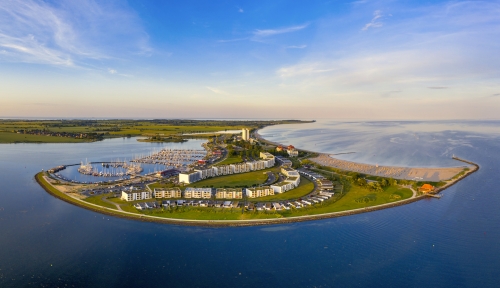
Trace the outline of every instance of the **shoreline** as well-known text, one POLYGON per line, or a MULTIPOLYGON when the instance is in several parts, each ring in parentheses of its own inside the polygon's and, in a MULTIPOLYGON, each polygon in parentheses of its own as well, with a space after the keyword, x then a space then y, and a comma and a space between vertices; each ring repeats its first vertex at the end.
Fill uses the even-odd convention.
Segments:
MULTIPOLYGON (((341 217, 376 211, 404 205, 409 204, 430 197, 426 195, 421 195, 398 201, 373 206, 342 211, 310 215, 286 217, 287 218, 278 218, 247 220, 198 220, 188 219, 168 218, 138 214, 114 209, 97 205, 75 198, 60 191, 45 179, 44 172, 40 172, 35 175, 35 179, 40 186, 48 193, 53 196, 70 204, 89 210, 103 214, 127 219, 148 222, 186 226, 216 227, 239 227, 256 226, 285 224, 341 217), (50 188, 59 192, 55 194, 50 188), (42 182, 39 178, 44 178, 42 182), (65 196, 59 195, 59 193, 65 196)), ((437 194, 456 184, 471 174, 477 172, 481 167, 473 162, 467 161, 466 163, 472 164, 474 168, 441 187, 437 188, 432 194, 437 194)), ((465 162, 462 158, 460 161, 465 162)))
POLYGON ((331 157, 333 154, 319 153, 318 157, 308 158, 313 162, 320 165, 337 169, 369 175, 396 179, 417 181, 438 182, 448 180, 463 171, 464 168, 470 168, 475 165, 468 161, 460 161, 468 164, 467 167, 463 166, 449 167, 412 167, 390 166, 386 166, 360 163, 339 159, 331 157))
MULTIPOLYGON (((283 218, 255 219, 241 220, 202 220, 190 219, 168 218, 139 214, 114 209, 87 202, 69 195, 55 188, 50 182, 45 179, 44 172, 40 172, 35 175, 35 179, 40 186, 49 194, 61 200, 79 207, 103 214, 133 220, 158 223, 188 226, 217 227, 239 227, 269 225, 286 224, 347 216, 376 211, 408 204, 430 197, 427 195, 420 195, 390 203, 387 203, 373 206, 342 211, 317 214, 300 216, 294 216, 283 218), (57 192, 52 191, 53 188, 57 192)), ((454 157, 454 159, 471 165, 469 170, 457 177, 458 172, 454 174, 450 180, 443 186, 438 188, 431 194, 437 194, 454 185, 464 179, 471 174, 476 172, 480 169, 479 165, 473 162, 454 157)), ((254 133, 255 137, 261 141, 273 144, 279 144, 262 138, 259 134, 257 129, 254 133)), ((442 169, 440 168, 418 168, 398 167, 402 169, 442 169)), ((373 165, 350 162, 359 165, 366 165, 378 168, 373 165)), ((326 153, 319 153, 318 159, 322 155, 330 158, 326 153)), ((463 170, 463 166, 461 167, 451 167, 463 170)), ((300 149, 298 149, 302 151, 313 152, 300 149)), ((351 170, 340 169, 346 171, 353 171, 351 170)), ((385 168, 391 166, 381 166, 385 168)), ((442 168, 446 170, 451 168, 442 168)))
POLYGON ((48 193, 53 196, 70 204, 89 210, 103 214, 138 221, 171 224, 185 226, 218 227, 240 227, 268 225, 285 224, 341 217, 381 210, 404 205, 418 201, 427 197, 423 195, 394 202, 373 206, 343 211, 318 214, 313 215, 295 216, 284 218, 279 218, 247 220, 196 220, 188 219, 168 218, 153 216, 131 213, 97 205, 75 198, 57 190, 52 184, 44 179, 43 183, 39 178, 46 178, 42 175, 43 171, 35 175, 35 179, 40 186, 48 193), (49 188, 56 189, 59 193, 63 193, 66 197, 63 197, 57 193, 55 193, 49 188))

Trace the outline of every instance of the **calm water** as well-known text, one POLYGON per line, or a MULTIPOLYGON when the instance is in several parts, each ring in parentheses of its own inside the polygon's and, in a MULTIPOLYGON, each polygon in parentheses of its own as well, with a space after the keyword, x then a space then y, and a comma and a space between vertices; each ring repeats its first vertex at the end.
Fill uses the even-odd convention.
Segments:
POLYGON ((16 144, 0 146, 0 287, 42 286, 47 287, 139 287, 191 286, 196 287, 281 287, 285 286, 308 287, 348 286, 353 287, 424 287, 498 287, 500 266, 500 192, 498 180, 500 173, 500 122, 389 122, 338 123, 326 121, 314 124, 277 126, 264 129, 263 134, 272 140, 291 143, 298 147, 329 153, 356 152, 343 157, 363 162, 420 166, 450 164, 450 153, 480 163, 480 171, 446 191, 441 199, 432 199, 386 210, 340 218, 294 224, 238 228, 198 228, 145 223, 106 216, 73 206, 54 198, 41 189, 33 179, 35 172, 63 163, 77 163, 86 157, 101 161, 147 152, 159 144, 139 143, 132 139, 119 139, 87 144, 16 144))

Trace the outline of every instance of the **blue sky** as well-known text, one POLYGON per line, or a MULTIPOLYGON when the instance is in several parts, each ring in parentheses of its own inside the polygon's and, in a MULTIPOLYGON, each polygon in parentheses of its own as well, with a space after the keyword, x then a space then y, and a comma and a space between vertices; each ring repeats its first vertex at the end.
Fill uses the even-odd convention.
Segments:
POLYGON ((0 117, 136 117, 159 118, 263 118, 482 119, 500 119, 500 56, 500 1, 207 1, 96 1, 78 0, 70 1, 2 0, 0 4, 0 117))

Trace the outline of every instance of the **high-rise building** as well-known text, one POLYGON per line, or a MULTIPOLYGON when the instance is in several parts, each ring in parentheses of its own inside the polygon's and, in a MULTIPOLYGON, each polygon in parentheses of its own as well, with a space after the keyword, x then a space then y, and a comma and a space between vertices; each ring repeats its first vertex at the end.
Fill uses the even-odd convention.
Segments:
POLYGON ((249 129, 245 128, 243 128, 242 131, 242 140, 247 141, 249 141, 250 137, 250 134, 249 129))

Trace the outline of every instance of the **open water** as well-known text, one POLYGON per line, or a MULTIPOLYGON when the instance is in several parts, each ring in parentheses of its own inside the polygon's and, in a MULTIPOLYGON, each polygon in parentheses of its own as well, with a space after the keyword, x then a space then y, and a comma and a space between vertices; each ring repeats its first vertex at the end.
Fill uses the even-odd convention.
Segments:
MULTIPOLYGON (((0 146, 0 287, 273 287, 291 286, 296 287, 498 287, 500 280, 500 191, 499 187, 500 165, 500 122, 346 122, 322 121, 311 124, 274 126, 264 129, 261 134, 270 139, 301 148, 330 153, 357 152, 353 154, 343 154, 344 159, 383 165, 446 166, 456 163, 449 159, 452 154, 478 163, 482 167, 479 171, 445 191, 441 199, 430 199, 394 208, 346 217, 282 225, 235 228, 206 228, 147 223, 106 216, 68 204, 47 194, 33 179, 35 172, 65 163, 78 163, 83 159, 102 161, 144 153, 160 147, 156 143, 138 143, 133 139, 117 139, 85 144, 12 144, 0 146)), ((182 144, 168 143, 172 149, 182 144)))

